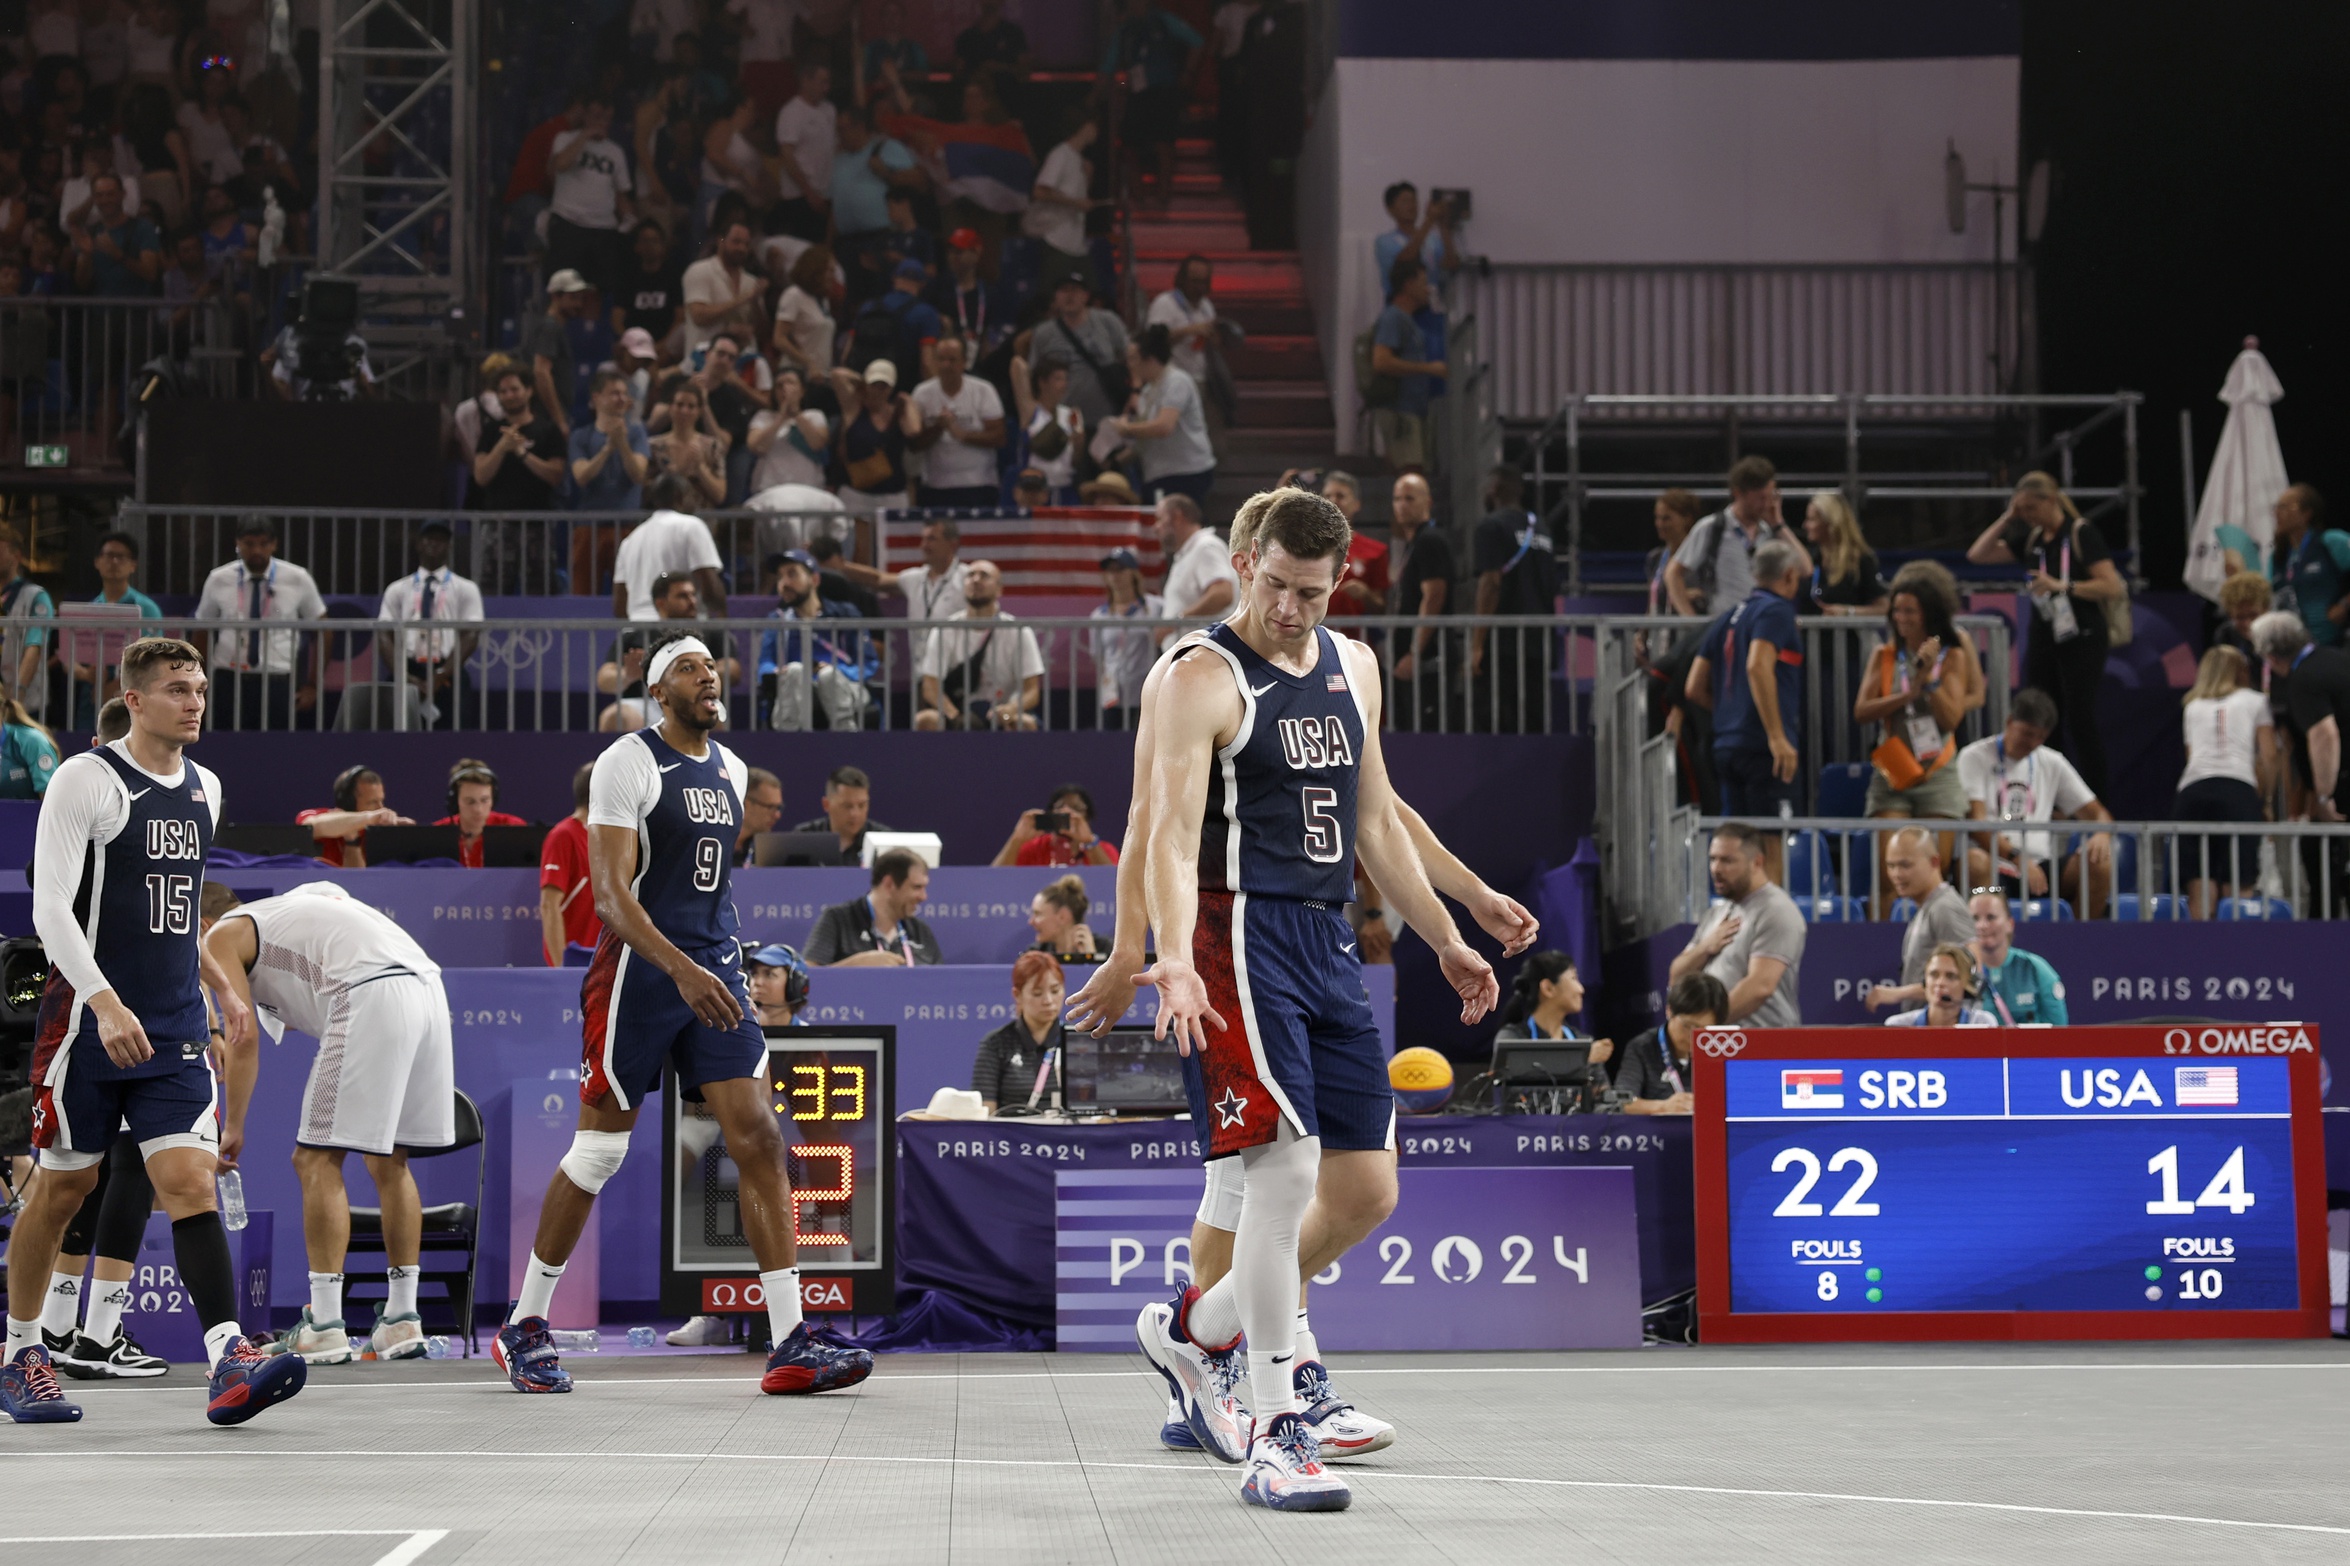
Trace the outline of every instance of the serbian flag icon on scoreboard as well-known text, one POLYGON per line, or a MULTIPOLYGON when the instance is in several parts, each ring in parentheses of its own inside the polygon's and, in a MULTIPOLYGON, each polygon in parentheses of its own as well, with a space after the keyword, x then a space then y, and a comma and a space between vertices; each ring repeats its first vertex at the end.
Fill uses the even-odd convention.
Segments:
POLYGON ((2231 1107, 2238 1105, 2238 1069, 2234 1067, 2182 1067, 2175 1068, 2175 1103, 2181 1107, 2231 1107))
POLYGON ((1792 1109, 1831 1109, 1843 1107, 1843 1071, 1839 1069, 1782 1069, 1782 1107, 1792 1109))

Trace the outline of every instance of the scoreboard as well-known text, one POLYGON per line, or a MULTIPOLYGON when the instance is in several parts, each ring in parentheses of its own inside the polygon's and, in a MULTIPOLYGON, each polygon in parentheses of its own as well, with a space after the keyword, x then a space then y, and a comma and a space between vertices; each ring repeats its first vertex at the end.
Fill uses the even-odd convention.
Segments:
POLYGON ((1767 1341, 2326 1336, 2329 1330, 2318 1040, 2315 1026, 2236 1024, 2006 1030, 1710 1029, 1698 1039, 1695 1142, 1701 1338, 1715 1342, 1767 1341))
MULTIPOLYGON (((796 1244, 806 1313, 886 1314, 894 1309, 894 1028, 768 1028, 767 1098, 787 1145, 796 1244)), ((665 1163, 661 1279, 661 1306, 672 1315, 764 1311, 766 1304, 743 1222, 739 1173, 706 1106, 685 1102, 672 1080, 663 1105, 665 1163)))

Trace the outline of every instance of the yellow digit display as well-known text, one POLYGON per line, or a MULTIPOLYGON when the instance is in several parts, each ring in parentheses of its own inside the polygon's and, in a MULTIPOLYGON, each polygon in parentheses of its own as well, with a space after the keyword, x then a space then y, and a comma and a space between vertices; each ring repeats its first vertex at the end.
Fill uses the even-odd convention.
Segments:
POLYGON ((796 1121, 820 1121, 826 1118, 826 1072, 823 1066, 812 1064, 796 1064, 790 1067, 795 1078, 814 1078, 813 1085, 792 1087, 789 1096, 792 1100, 809 1099, 813 1107, 805 1113, 795 1107, 792 1117, 796 1121))
POLYGON ((866 1104, 866 1068, 859 1066, 834 1066, 830 1096, 835 1102, 845 1097, 851 1101, 852 1107, 844 1113, 835 1104, 833 1118, 837 1120, 862 1120, 866 1104))

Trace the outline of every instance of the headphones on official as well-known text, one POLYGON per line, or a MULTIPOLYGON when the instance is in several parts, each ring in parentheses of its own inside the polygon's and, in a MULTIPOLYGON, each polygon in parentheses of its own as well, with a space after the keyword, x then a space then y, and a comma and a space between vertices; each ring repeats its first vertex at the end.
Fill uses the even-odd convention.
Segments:
MULTIPOLYGON (((782 943, 780 948, 787 956, 787 960, 780 965, 786 976, 785 1002, 795 1014, 805 1007, 810 993, 811 979, 804 959, 795 947, 782 943)), ((745 962, 750 962, 752 951, 766 949, 745 944, 745 962)))
POLYGON ((449 774, 446 798, 448 812, 453 815, 459 813, 458 797, 460 786, 469 783, 485 783, 491 788, 493 809, 497 801, 498 780, 494 771, 486 763, 467 759, 457 764, 449 774))
POLYGON ((349 767, 335 777, 332 787, 333 797, 338 808, 347 811, 358 810, 356 789, 362 780, 374 774, 374 769, 364 764, 349 767))

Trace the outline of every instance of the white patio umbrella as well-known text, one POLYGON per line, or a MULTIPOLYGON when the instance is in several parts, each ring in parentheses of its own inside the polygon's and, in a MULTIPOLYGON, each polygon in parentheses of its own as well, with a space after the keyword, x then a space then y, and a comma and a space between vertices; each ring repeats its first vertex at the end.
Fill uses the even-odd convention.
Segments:
POLYGON ((2289 482, 2270 406, 2283 396, 2282 387, 2254 337, 2247 337, 2218 397, 2230 408, 2192 525, 2185 577, 2187 587, 2213 601, 2227 573, 2221 527, 2239 529, 2259 547, 2260 559, 2245 562, 2251 569, 2264 570, 2273 535, 2273 505, 2289 482))

